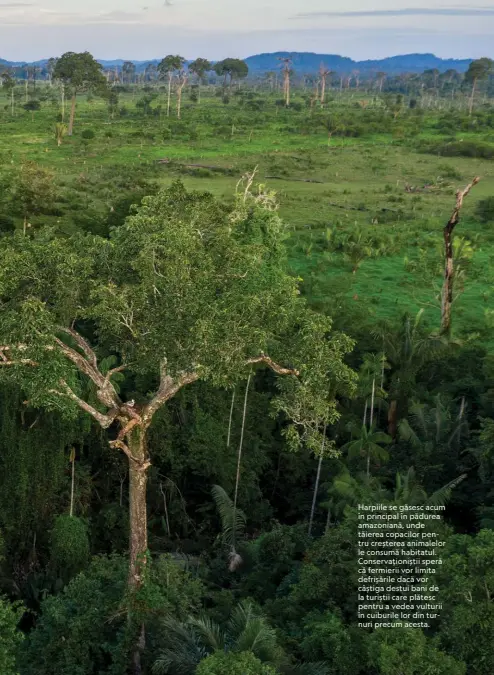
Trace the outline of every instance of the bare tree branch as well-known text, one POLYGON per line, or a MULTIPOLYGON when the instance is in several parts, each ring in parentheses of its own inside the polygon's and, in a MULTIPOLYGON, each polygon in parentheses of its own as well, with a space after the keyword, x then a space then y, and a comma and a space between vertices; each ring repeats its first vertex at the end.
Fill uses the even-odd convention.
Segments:
POLYGON ((283 375, 292 375, 299 376, 300 372, 295 369, 287 368, 283 367, 276 363, 268 356, 263 353, 259 357, 255 357, 247 360, 246 363, 247 364, 265 363, 271 369, 278 374, 283 375))
POLYGON ((93 351, 84 339, 71 329, 60 329, 73 336, 76 341, 92 361, 90 362, 81 354, 64 343, 63 341, 56 337, 54 339, 58 347, 66 357, 74 363, 80 372, 81 372, 91 379, 97 388, 97 396, 101 403, 109 408, 117 408, 121 405, 121 401, 111 381, 103 376, 97 366, 96 357, 93 351), (85 347, 81 347, 84 343, 85 347))
POLYGON ((456 204, 450 219, 446 227, 448 227, 452 230, 459 220, 459 214, 463 204, 464 199, 469 193, 474 186, 480 181, 480 177, 476 176, 472 181, 464 190, 458 190, 456 193, 456 204))
POLYGON ((161 365, 160 385, 156 394, 150 402, 143 408, 142 419, 146 428, 151 422, 152 418, 156 412, 164 403, 175 395, 181 388, 187 384, 193 383, 199 379, 198 373, 184 373, 180 375, 175 380, 167 374, 166 369, 167 363, 165 359, 161 365))
POLYGON ((114 410, 114 412, 104 415, 98 411, 85 401, 78 397, 64 379, 60 380, 60 384, 64 391, 52 390, 49 392, 62 397, 67 397, 74 401, 84 411, 90 414, 93 418, 97 420, 101 427, 105 429, 109 427, 117 417, 118 410, 114 410))
POLYGON ((111 448, 116 448, 121 449, 128 458, 136 464, 141 471, 144 471, 151 466, 151 461, 147 460, 142 461, 133 456, 128 446, 121 440, 117 439, 108 443, 111 448))
MULTIPOLYGON (((9 366, 23 364, 21 365, 26 365, 37 366, 38 364, 34 361, 30 359, 13 359, 5 355, 4 352, 12 351, 10 346, 0 346, 0 366, 9 366)), ((22 351, 23 345, 19 345, 18 349, 22 351)))
POLYGON ((87 341, 76 331, 72 328, 63 327, 59 326, 58 329, 62 332, 64 332, 72 337, 85 354, 87 359, 94 369, 98 369, 97 360, 96 354, 87 341))
POLYGON ((110 379, 113 375, 117 373, 122 372, 128 368, 128 364, 124 364, 120 366, 112 369, 108 371, 105 377, 105 380, 110 380, 110 379))

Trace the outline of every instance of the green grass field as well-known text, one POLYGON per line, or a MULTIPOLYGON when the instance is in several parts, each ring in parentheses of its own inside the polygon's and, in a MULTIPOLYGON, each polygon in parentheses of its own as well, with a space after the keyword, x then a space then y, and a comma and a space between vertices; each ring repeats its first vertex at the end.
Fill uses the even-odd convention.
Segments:
MULTIPOLYGON (((59 214, 37 217, 69 232, 77 221, 76 214, 107 216, 116 201, 137 189, 141 180, 167 185, 179 176, 188 188, 210 191, 222 199, 230 200, 241 175, 257 166, 257 180, 277 191, 282 216, 290 231, 289 245, 291 270, 303 279, 303 288, 312 302, 332 313, 343 327, 346 312, 351 311, 370 321, 380 318, 395 319, 406 310, 416 313, 421 307, 430 328, 439 326, 438 292, 441 284, 442 230, 454 206, 456 188, 465 186, 476 174, 483 179, 467 199, 456 234, 469 242, 472 250, 458 261, 465 274, 461 284, 464 291, 454 305, 455 334, 462 337, 478 332, 483 343, 491 342, 485 311, 493 308, 494 254, 494 223, 479 223, 474 216, 477 201, 494 194, 494 164, 492 160, 419 154, 415 149, 420 139, 441 138, 433 128, 437 113, 427 114, 414 135, 370 131, 358 137, 329 136, 308 111, 285 110, 271 105, 253 113, 240 107, 233 98, 228 106, 207 97, 199 105, 185 101, 181 119, 144 115, 135 107, 139 98, 128 94, 119 98, 127 113, 110 120, 105 103, 98 99, 89 102, 81 95, 78 105, 74 135, 57 148, 54 128, 60 104, 44 102, 41 110, 31 113, 20 109, 12 119, 6 98, 0 100, 0 168, 6 172, 29 159, 51 169, 63 195, 59 214), (357 265, 350 258, 348 241, 359 239, 363 251, 357 265), (416 193, 406 192, 405 185, 432 187, 416 193), (95 132, 95 138, 84 140, 80 134, 87 128, 95 132), (185 168, 178 163, 205 165, 218 168, 185 168), (165 158, 173 161, 168 165, 156 162, 165 158)), ((329 103, 326 114, 337 108, 339 115, 368 115, 368 111, 355 111, 356 102, 350 99, 329 103)), ((493 133, 458 133, 456 139, 490 141, 493 133)))

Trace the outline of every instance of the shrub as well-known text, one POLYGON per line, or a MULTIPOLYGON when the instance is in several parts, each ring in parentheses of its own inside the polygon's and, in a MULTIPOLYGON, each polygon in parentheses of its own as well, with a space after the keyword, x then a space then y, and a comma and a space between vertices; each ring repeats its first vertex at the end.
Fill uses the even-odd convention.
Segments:
POLYGON ((32 100, 25 103, 22 107, 27 111, 37 111, 41 109, 41 105, 39 100, 32 100))
POLYGON ((196 675, 276 675, 276 671, 271 666, 264 664, 250 652, 231 652, 227 653, 223 652, 216 652, 200 662, 196 670, 196 675))
POLYGON ((86 140, 90 140, 94 138, 95 136, 95 132, 91 129, 86 129, 82 131, 81 136, 82 138, 86 140))
POLYGON ((481 200, 477 203, 475 211, 476 216, 480 221, 485 223, 490 222, 494 222, 494 195, 489 197, 481 200))
POLYGON ((17 627, 23 613, 22 606, 18 603, 11 604, 8 600, 0 596, 0 672, 4 675, 17 675, 18 671, 15 662, 15 655, 24 637, 17 627))
POLYGON ((54 527, 51 533, 51 555, 54 565, 63 571, 64 575, 71 576, 80 571, 87 565, 89 558, 89 545, 87 527, 84 521, 74 516, 61 515, 56 518, 54 527))

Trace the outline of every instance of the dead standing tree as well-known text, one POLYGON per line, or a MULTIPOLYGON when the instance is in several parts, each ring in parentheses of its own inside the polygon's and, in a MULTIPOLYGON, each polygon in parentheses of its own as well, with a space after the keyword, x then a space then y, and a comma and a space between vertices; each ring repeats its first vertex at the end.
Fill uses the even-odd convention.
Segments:
POLYGON ((327 78, 332 72, 322 63, 321 63, 319 71, 321 86, 321 91, 320 102, 322 108, 325 102, 325 97, 327 82, 327 78))
POLYGON ((181 69, 177 76, 177 118, 181 120, 181 106, 182 96, 183 90, 188 80, 188 74, 185 69, 181 69))
POLYGON ((451 309, 453 301, 454 278, 453 239, 454 228, 458 224, 460 211, 462 207, 464 199, 469 193, 472 188, 480 181, 480 177, 475 177, 471 183, 463 190, 458 190, 456 194, 456 205, 450 218, 443 231, 445 250, 445 264, 444 279, 441 297, 441 335, 450 335, 451 331, 451 309))
POLYGON ((285 100, 285 106, 289 108, 290 102, 290 76, 292 71, 291 67, 292 61, 291 57, 280 57, 277 59, 283 63, 282 67, 283 79, 283 92, 285 100))

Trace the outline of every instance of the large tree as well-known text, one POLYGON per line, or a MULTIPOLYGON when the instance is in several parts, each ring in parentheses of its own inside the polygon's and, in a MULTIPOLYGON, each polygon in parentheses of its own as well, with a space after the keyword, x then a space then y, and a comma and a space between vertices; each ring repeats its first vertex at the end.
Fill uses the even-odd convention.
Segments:
POLYGON ((198 100, 200 103, 200 83, 204 78, 206 73, 212 70, 212 66, 211 62, 206 59, 202 58, 198 58, 189 64, 188 68, 190 72, 197 76, 198 80, 198 100))
POLYGON ((99 88, 103 89, 106 85, 106 80, 102 71, 102 67, 93 57, 89 52, 79 53, 67 52, 58 59, 53 70, 53 78, 61 81, 65 88, 69 90, 72 98, 70 118, 68 130, 68 136, 72 135, 76 108, 76 102, 77 94, 89 88, 97 90, 99 88))
POLYGON ((11 114, 14 115, 15 105, 15 98, 14 93, 16 82, 15 78, 7 71, 0 74, 0 80, 3 88, 7 93, 9 97, 10 101, 11 110, 11 114))
POLYGON ((171 84, 175 74, 183 70, 183 67, 186 62, 184 58, 178 55, 168 55, 162 59, 158 66, 158 70, 160 79, 167 79, 168 81, 167 117, 170 115, 171 95, 171 84))
POLYGON ((250 193, 251 175, 244 192, 237 195, 236 206, 229 214, 209 193, 188 193, 180 182, 144 201, 138 211, 107 239, 79 234, 70 238, 57 238, 50 229, 41 230, 31 238, 4 238, 1 242, 3 263, 0 272, 0 375, 22 387, 29 406, 57 410, 66 415, 87 414, 109 433, 109 446, 126 454, 129 464, 130 533, 129 598, 142 584, 148 547, 146 503, 147 474, 153 453, 147 442, 149 428, 161 408, 184 387, 203 379, 216 387, 232 387, 256 367, 267 367, 280 376, 273 410, 293 421, 284 428, 289 444, 320 448, 320 423, 331 424, 337 418, 336 394, 353 389, 353 373, 344 363, 344 355, 354 346, 348 337, 331 331, 331 320, 309 310, 300 295, 297 280, 287 273, 283 225, 276 212, 272 194, 250 193), (109 354, 117 358, 119 365, 104 374, 99 362, 109 354), (97 392, 97 406, 84 397, 85 383, 91 381, 97 392), (111 379, 118 371, 126 376, 119 394, 111 379), (124 391, 133 391, 132 400, 125 399, 124 391))
POLYGON ((234 79, 242 79, 247 77, 249 71, 248 66, 243 60, 231 58, 227 58, 214 64, 213 69, 218 76, 223 76, 224 80, 224 88, 225 86, 229 77, 229 87, 231 88, 234 79))
POLYGON ((25 236, 30 225, 29 221, 33 216, 37 216, 53 206, 56 196, 56 191, 53 172, 32 161, 26 161, 6 176, 5 183, 0 186, 2 194, 2 201, 6 202, 9 212, 23 219, 23 235, 25 236))
POLYGON ((493 68, 493 61, 488 58, 484 57, 474 61, 470 64, 465 76, 465 81, 473 86, 472 87, 469 104, 469 114, 471 115, 473 110, 474 100, 477 85, 479 81, 486 79, 493 68))
POLYGON ((133 62, 129 61, 125 61, 122 67, 122 72, 124 80, 131 84, 134 80, 136 72, 136 66, 133 62))

